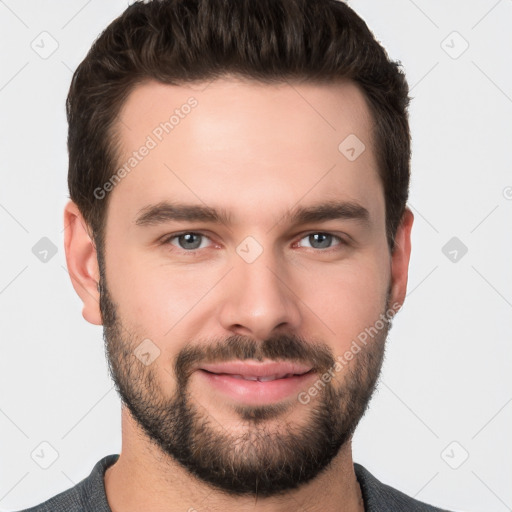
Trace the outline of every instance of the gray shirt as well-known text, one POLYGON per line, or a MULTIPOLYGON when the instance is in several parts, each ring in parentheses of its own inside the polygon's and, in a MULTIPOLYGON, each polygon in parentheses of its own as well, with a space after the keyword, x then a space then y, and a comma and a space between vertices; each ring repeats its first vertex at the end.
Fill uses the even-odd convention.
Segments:
MULTIPOLYGON (((104 474, 107 468, 116 462, 119 456, 117 453, 105 457, 97 462, 89 476, 85 478, 73 487, 59 494, 39 505, 19 512, 112 512, 107 502, 104 481, 104 474)), ((360 464, 355 463, 354 468, 363 496, 366 512, 447 512, 442 509, 436 508, 413 499, 401 492, 382 483, 360 464)))

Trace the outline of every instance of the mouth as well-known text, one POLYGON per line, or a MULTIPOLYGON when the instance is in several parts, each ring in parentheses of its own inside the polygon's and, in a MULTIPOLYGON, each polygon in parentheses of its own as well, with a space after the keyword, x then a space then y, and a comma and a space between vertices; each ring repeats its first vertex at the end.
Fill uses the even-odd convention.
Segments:
POLYGON ((238 402, 250 405, 260 405, 277 402, 297 393, 302 389, 314 372, 312 366, 289 362, 262 362, 264 363, 235 361, 227 363, 206 364, 198 368, 198 373, 208 384, 209 388, 238 402))
MULTIPOLYGON (((215 373, 213 374, 220 375, 224 375, 229 376, 235 379, 240 379, 252 381, 266 382, 273 381, 279 379, 289 378, 290 377, 304 375, 302 374, 291 374, 293 373, 283 374, 279 375, 279 374, 267 376, 249 375, 245 375, 229 374, 223 373, 219 374, 215 373)), ((209 373, 214 373, 210 372, 209 373)))

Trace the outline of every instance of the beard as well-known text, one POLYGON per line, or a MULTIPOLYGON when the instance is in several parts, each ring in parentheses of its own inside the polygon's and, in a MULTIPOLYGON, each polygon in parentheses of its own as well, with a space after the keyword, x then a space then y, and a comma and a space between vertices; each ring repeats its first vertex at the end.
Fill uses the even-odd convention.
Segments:
MULTIPOLYGON (((133 354, 141 339, 125 329, 102 276, 100 283, 100 307, 103 319, 105 346, 110 374, 123 403, 152 443, 171 461, 176 461, 190 474, 209 486, 228 495, 262 497, 277 496, 311 481, 328 467, 340 450, 351 438, 357 425, 364 414, 376 386, 382 365, 386 338, 392 322, 388 315, 384 326, 341 370, 343 378, 331 380, 325 384, 320 377, 336 364, 331 348, 322 343, 313 343, 293 334, 283 334, 258 342, 248 337, 236 335, 199 344, 188 343, 176 356, 174 362, 175 391, 170 399, 162 391, 157 372, 158 361, 145 367, 133 354), (306 404, 298 400, 258 406, 241 404, 232 408, 237 418, 237 432, 231 431, 214 418, 213 414, 191 397, 189 380, 199 363, 221 362, 248 359, 298 362, 312 366, 318 377, 318 395, 306 404), (286 420, 299 407, 306 407, 306 419, 300 422, 286 420)), ((384 304, 388 311, 389 292, 384 304)))

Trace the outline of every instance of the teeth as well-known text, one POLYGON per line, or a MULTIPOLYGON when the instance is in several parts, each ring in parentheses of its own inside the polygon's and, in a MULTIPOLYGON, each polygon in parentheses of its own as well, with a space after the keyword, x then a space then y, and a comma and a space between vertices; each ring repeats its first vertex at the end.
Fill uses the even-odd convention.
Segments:
POLYGON ((253 376, 231 375, 232 378, 247 380, 252 381, 257 381, 264 382, 271 381, 283 378, 287 378, 293 376, 294 374, 289 373, 291 374, 277 374, 263 377, 253 376))
POLYGON ((245 376, 233 374, 229 374, 230 377, 237 379, 248 380, 253 381, 257 381, 258 379, 258 377, 254 376, 245 376))

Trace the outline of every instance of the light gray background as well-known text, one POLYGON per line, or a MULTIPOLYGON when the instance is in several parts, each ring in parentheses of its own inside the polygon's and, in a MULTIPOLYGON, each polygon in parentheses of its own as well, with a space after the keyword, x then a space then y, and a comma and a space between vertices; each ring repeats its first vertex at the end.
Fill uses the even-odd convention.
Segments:
MULTIPOLYGON (((512 118, 512 0, 432 1, 421 0, 353 1, 349 4, 362 16, 393 58, 403 62, 412 91, 411 126, 413 137, 412 183, 410 205, 416 215, 408 298, 392 329, 380 386, 354 439, 354 457, 381 480, 417 498, 453 510, 499 512, 512 508, 511 424, 512 416, 511 314, 512 300, 512 175, 511 170, 512 118), (457 237, 456 246, 441 250, 452 237, 457 237), (469 249, 462 257, 461 242, 469 249)), ((107 372, 101 328, 89 325, 81 316, 81 304, 71 286, 64 259, 62 213, 67 197, 67 160, 64 104, 72 73, 100 31, 128 5, 122 0, 0 0, 0 170, 0 229, 2 243, 0 273, 1 348, 0 369, 0 510, 7 511, 36 504, 84 479, 99 458, 120 451, 120 403, 107 372), (45 236, 55 244, 58 252, 43 263, 31 250, 45 236)))

